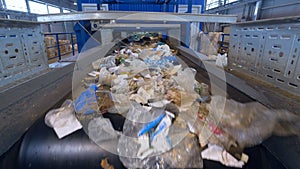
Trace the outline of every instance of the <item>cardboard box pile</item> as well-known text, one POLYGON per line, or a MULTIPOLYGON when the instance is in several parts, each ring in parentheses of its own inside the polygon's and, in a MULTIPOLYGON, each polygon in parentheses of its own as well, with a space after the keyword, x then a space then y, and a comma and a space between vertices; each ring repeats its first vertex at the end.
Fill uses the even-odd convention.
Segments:
MULTIPOLYGON (((58 52, 56 39, 53 37, 45 37, 45 41, 47 57, 50 59, 51 58, 58 57, 58 52)), ((68 40, 59 40, 60 50, 60 54, 62 55, 73 52, 72 51, 72 46, 70 41, 68 40)), ((74 50, 77 50, 77 46, 76 44, 76 48, 74 44, 74 50)))

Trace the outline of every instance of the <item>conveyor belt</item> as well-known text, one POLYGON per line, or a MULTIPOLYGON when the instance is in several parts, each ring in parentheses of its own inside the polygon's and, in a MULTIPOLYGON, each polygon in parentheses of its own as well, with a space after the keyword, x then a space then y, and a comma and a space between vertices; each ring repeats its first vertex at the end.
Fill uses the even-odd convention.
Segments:
MULTIPOLYGON (((108 152, 102 149, 90 140, 83 130, 80 130, 63 139, 59 140, 52 129, 45 125, 43 119, 40 119, 32 126, 25 136, 21 144, 20 150, 17 163, 19 169, 100 169, 100 163, 103 158, 108 158, 109 163, 113 165, 115 169, 120 169, 124 168, 117 155, 108 152)), ((256 147, 244 150, 250 157, 250 162, 243 168, 248 169, 268 168, 277 169, 285 169, 263 146, 256 146, 256 147)), ((107 114, 103 116, 110 119, 115 129, 122 130, 122 126, 124 121, 124 117, 114 114, 107 114)), ((232 169, 212 161, 204 160, 204 167, 207 169, 232 169)))
MULTIPOLYGON (((78 169, 95 169, 100 168, 101 159, 108 158, 109 163, 113 165, 115 169, 124 168, 117 155, 112 154, 102 149, 90 140, 83 130, 80 130, 65 138, 60 140, 57 138, 53 130, 45 125, 42 117, 29 129, 21 143, 20 149, 17 156, 17 161, 14 162, 17 168, 24 169, 78 169)), ((260 145, 245 150, 245 153, 249 155, 250 159, 248 163, 243 167, 247 169, 265 168, 280 169, 285 168, 264 146, 260 145)), ((197 71, 196 79, 209 84, 209 78, 207 73, 197 64, 188 60, 187 57, 180 56, 189 66, 194 67, 197 71)), ((227 85, 227 91, 231 97, 241 102, 246 102, 253 101, 253 99, 229 85, 227 85)), ((116 130, 121 130, 125 119, 121 116, 110 114, 105 114, 104 116, 110 119, 113 125, 116 130)), ((204 160, 204 168, 208 169, 212 168, 225 169, 229 168, 215 162, 204 160)), ((290 158, 291 163, 296 158, 290 158)), ((294 161, 296 164, 300 160, 294 161)), ((271 140, 277 138, 271 138, 271 140)), ((3 166, 1 167, 5 168, 7 167, 3 166)), ((294 168, 289 166, 288 168, 294 168)))

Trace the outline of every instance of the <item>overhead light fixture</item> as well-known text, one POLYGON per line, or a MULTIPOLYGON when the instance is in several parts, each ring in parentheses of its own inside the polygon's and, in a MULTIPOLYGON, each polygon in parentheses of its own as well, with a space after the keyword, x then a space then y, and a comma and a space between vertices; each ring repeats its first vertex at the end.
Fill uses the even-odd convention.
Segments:
POLYGON ((77 3, 75 2, 72 4, 77 5, 77 3))

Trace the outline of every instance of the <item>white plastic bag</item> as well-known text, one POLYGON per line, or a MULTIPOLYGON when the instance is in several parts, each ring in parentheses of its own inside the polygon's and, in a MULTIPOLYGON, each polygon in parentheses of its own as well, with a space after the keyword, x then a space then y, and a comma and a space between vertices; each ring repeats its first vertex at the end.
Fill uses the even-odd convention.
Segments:
POLYGON ((225 54, 218 54, 216 61, 216 65, 220 67, 224 67, 228 65, 227 56, 226 52, 225 54))
POLYGON ((50 110, 46 115, 44 120, 46 125, 53 128, 59 139, 60 139, 82 128, 82 126, 75 116, 75 111, 73 106, 73 102, 70 100, 66 100, 59 109, 50 110))

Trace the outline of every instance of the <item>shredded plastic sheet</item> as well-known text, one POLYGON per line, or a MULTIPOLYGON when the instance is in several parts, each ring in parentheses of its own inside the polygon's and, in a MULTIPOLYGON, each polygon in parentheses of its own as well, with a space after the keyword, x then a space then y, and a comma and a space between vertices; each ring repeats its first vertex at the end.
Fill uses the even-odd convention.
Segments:
POLYGON ((71 100, 67 100, 62 104, 61 108, 52 110, 47 113, 44 120, 46 125, 53 128, 59 139, 60 139, 82 128, 82 126, 75 116, 75 111, 73 106, 73 102, 71 100))
POLYGON ((168 45, 164 44, 165 45, 158 45, 158 48, 157 46, 156 51, 162 51, 163 52, 163 56, 171 56, 172 54, 171 50, 170 52, 170 47, 168 45))

